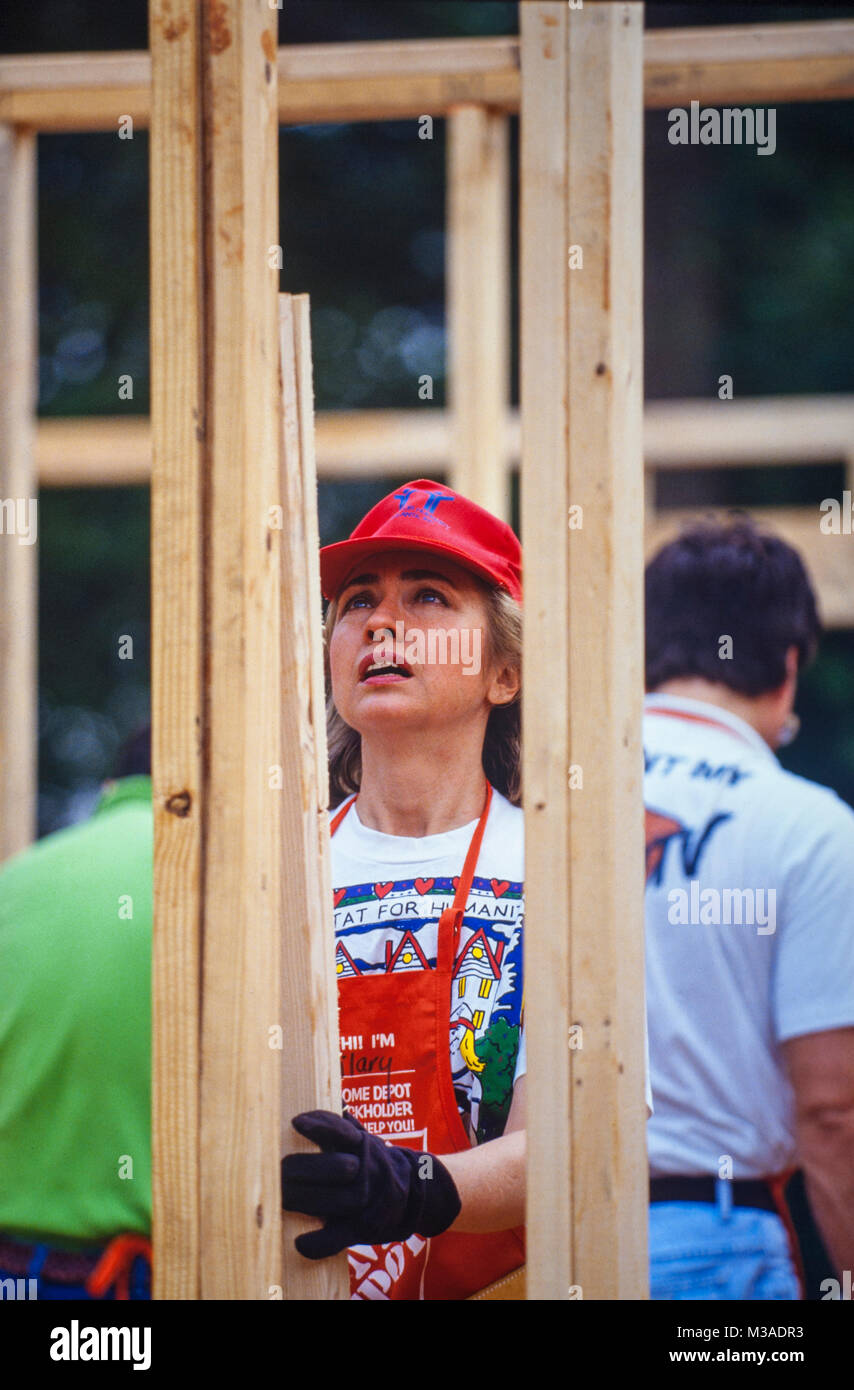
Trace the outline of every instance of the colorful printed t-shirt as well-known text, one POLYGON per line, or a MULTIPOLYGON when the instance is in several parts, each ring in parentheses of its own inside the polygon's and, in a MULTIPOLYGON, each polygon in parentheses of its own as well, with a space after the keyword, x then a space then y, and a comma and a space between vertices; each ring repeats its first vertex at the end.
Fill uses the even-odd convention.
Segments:
MULTIPOLYGON (((524 813, 495 792, 465 914, 451 988, 450 1066, 459 1113, 472 1142, 482 1143, 503 1133, 516 1077, 525 1072, 524 1039, 521 1043, 524 813)), ((358 803, 348 811, 332 840, 332 870, 335 909, 336 967, 339 978, 393 971, 435 969, 438 919, 442 911, 453 904, 454 880, 460 874, 477 822, 421 839, 393 836, 368 828, 358 820, 358 803)), ((404 1135, 407 1119, 371 1115, 371 1103, 361 1099, 344 1065, 342 1080, 344 1105, 369 1131, 404 1135)))

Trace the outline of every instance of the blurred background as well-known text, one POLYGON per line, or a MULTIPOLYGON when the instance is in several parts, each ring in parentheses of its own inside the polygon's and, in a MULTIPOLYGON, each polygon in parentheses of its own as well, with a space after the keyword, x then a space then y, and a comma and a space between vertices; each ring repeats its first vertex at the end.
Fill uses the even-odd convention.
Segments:
MULTIPOLYGON (((646 391, 648 399, 715 398, 721 373, 732 374, 736 396, 842 393, 854 390, 854 206, 852 102, 778 106, 776 155, 758 159, 752 147, 674 147, 667 142, 667 111, 646 114, 646 391)), ((434 376, 434 398, 420 409, 443 407, 445 361, 444 128, 437 119, 432 141, 418 139, 414 122, 287 128, 281 132, 281 289, 311 294, 317 409, 416 406, 418 374, 434 376)), ((40 503, 40 834, 88 813, 122 739, 147 714, 149 694, 149 529, 147 488, 43 488, 40 503), (133 638, 133 660, 119 658, 120 638, 133 638)), ((107 134, 39 136, 39 411, 41 416, 148 414, 148 137, 142 129, 129 141, 107 134), (118 400, 117 379, 133 376, 133 400, 118 400)), ((279 17, 281 43, 512 34, 519 28, 516 4, 427 0, 288 0, 279 17)), ((788 767, 832 786, 854 805, 854 633, 830 632, 798 698, 804 731, 782 758, 788 767)), ((2 49, 8 53, 144 48, 147 43, 146 0, 4 0, 2 49)), ((843 490, 842 459, 821 466, 671 470, 657 478, 657 506, 814 504, 843 490)), ((648 27, 853 17, 854 7, 651 4, 646 11, 648 27)), ((391 484, 321 484, 321 539, 339 539, 391 484)), ((517 122, 512 121, 515 259, 517 122)), ((512 399, 518 401, 514 348, 512 399)), ((513 277, 514 341, 518 305, 513 277)))

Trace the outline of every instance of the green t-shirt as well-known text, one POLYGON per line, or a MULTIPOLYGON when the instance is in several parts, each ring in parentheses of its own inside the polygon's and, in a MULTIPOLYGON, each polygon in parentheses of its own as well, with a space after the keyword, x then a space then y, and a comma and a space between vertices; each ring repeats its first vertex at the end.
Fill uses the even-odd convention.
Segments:
POLYGON ((149 1233, 151 1216, 150 1061, 151 1036, 150 1007, 153 824, 150 777, 133 776, 111 785, 90 820, 48 836, 0 867, 0 1232, 24 1240, 42 1239, 70 1248, 100 1242, 122 1232, 149 1233))

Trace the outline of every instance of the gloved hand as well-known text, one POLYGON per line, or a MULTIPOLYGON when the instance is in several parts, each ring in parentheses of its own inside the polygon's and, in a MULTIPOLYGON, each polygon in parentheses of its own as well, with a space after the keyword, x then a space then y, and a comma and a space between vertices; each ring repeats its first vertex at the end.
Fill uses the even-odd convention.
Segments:
POLYGON ((436 1156, 391 1146, 368 1131, 346 1111, 342 1116, 319 1110, 296 1115, 292 1122, 296 1131, 320 1147, 321 1154, 300 1153, 284 1156, 281 1165, 282 1208, 326 1219, 322 1229, 300 1234, 295 1241, 297 1251, 307 1258, 318 1259, 333 1255, 355 1244, 379 1244, 406 1239, 415 1233, 428 1237, 446 1230, 458 1216, 462 1204, 450 1174, 436 1156))

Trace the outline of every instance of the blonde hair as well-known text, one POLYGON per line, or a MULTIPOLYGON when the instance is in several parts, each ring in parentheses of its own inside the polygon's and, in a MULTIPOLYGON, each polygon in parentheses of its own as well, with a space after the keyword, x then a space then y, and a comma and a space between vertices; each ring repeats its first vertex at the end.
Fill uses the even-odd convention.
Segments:
MULTIPOLYGON (((521 805, 521 689, 511 703, 494 706, 490 713, 485 733, 482 758, 483 769, 490 783, 514 805, 521 805)), ((338 615, 337 600, 331 600, 328 606, 324 624, 327 695, 327 737, 331 807, 336 807, 349 795, 359 790, 361 779, 361 735, 343 720, 332 699, 329 660, 329 643, 338 615)), ((509 666, 521 671, 522 634, 522 612, 520 604, 503 589, 482 584, 487 610, 486 644, 488 661, 500 668, 509 666)))

